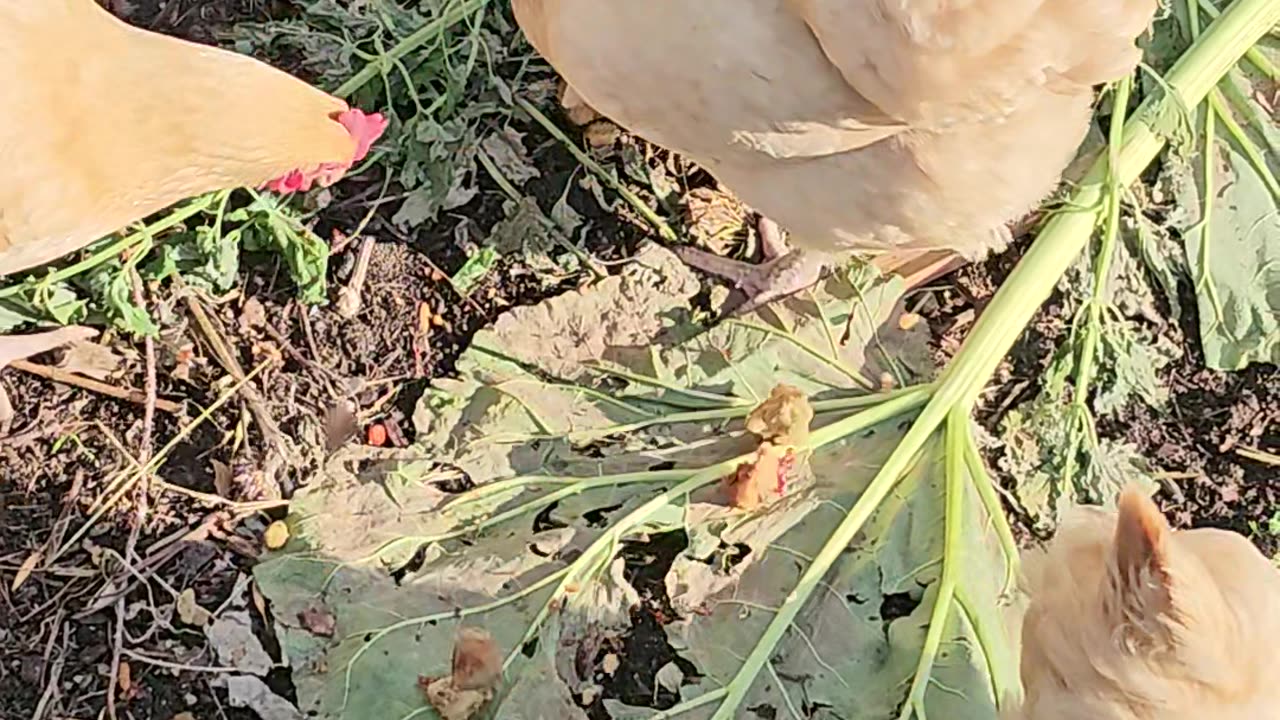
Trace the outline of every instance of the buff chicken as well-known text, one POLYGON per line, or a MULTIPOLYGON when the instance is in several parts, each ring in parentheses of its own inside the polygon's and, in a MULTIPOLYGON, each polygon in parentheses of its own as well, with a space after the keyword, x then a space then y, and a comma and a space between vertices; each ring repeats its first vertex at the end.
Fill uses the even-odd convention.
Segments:
POLYGON ((830 260, 853 251, 896 254, 950 250, 970 260, 1003 247, 1011 237, 1008 224, 1026 214, 1053 191, 1087 131, 1095 86, 1131 74, 1141 56, 1135 42, 1152 21, 1157 0, 650 0, 513 0, 514 12, 527 38, 568 83, 566 94, 641 137, 695 161, 768 219, 760 224, 767 262, 754 266, 687 249, 681 251, 688 263, 731 279, 748 294, 748 308, 792 293, 814 283, 830 260), (789 230, 791 250, 777 227, 789 230))
POLYGON ((1121 495, 1117 513, 1081 508, 1063 526, 1048 548, 1024 556, 1027 588, 1031 601, 1022 624, 1021 672, 1026 702, 1010 716, 1019 720, 1246 720, 1276 717, 1280 702, 1280 688, 1275 679, 1280 670, 1280 572, 1242 535, 1218 529, 1172 530, 1150 498, 1134 488, 1121 495))
MULTIPOLYGON (((0 277, 50 262, 185 198, 217 190, 247 186, 290 192, 333 183, 364 156, 387 124, 381 116, 365 114, 287 74, 248 57, 138 29, 115 18, 91 0, 0 0, 0 61, 7 77, 0 85, 0 105, 6 109, 0 133, 0 277)), ((85 336, 84 330, 0 338, 0 363, 47 349, 49 344, 85 336)))

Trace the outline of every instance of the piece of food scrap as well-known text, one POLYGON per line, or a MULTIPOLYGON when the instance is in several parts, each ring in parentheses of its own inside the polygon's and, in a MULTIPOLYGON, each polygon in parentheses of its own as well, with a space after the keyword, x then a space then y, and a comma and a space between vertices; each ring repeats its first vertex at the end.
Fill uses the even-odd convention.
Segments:
POLYGON ((754 461, 741 464, 733 475, 724 478, 724 486, 729 504, 733 507, 750 511, 775 500, 785 494, 788 478, 795 467, 797 457, 796 446, 807 440, 814 413, 805 395, 797 388, 781 384, 773 389, 769 397, 749 415, 746 421, 746 428, 761 439, 754 461))
POLYGON ((480 628, 462 627, 457 633, 453 649, 451 674, 441 677, 419 677, 419 684, 426 696, 428 702, 436 711, 442 720, 469 720, 478 716, 483 708, 493 697, 502 675, 503 660, 496 643, 488 632, 480 628))

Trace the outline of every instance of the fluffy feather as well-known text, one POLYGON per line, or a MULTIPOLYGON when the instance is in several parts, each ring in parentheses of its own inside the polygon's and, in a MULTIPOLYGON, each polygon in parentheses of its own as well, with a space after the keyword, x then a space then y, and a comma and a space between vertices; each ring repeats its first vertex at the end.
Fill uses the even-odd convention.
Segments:
POLYGON ((1022 626, 1022 676, 1026 697, 1024 706, 1012 716, 1017 720, 1250 720, 1275 717, 1280 704, 1280 661, 1275 650, 1280 643, 1280 574, 1242 535, 1214 529, 1172 531, 1150 498, 1132 488, 1120 497, 1118 514, 1094 509, 1076 511, 1046 550, 1028 553, 1024 560, 1030 604, 1022 626))
POLYGON ((0 276, 51 261, 182 199, 215 190, 243 186, 258 187, 297 172, 298 176, 285 190, 334 181, 385 127, 378 116, 354 116, 346 103, 251 58, 137 29, 115 19, 92 0, 0 0, 0 62, 8 77, 0 86, 0 107, 5 107, 5 120, 0 120, 0 213, 0 276), (357 121, 359 137, 348 128, 357 121))
POLYGON ((699 162, 747 202, 791 231, 795 245, 813 251, 952 248, 972 258, 1001 243, 1003 224, 1029 211, 1052 190, 1086 132, 1093 86, 1131 72, 1139 56, 1134 41, 1155 13, 1153 0, 593 0, 513 0, 514 11, 529 40, 590 106, 637 134, 699 162))

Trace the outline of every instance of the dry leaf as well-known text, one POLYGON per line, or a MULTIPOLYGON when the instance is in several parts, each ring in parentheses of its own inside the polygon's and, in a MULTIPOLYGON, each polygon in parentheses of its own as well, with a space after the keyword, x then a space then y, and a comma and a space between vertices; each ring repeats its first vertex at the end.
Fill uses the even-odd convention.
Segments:
POLYGON ((251 709, 262 720, 302 720, 305 716, 287 700, 277 695, 259 678, 245 675, 226 677, 225 682, 229 704, 233 707, 251 709))
POLYGON ((0 341, 0 369, 6 366, 15 360, 23 359, 49 351, 70 343, 96 337, 99 333, 95 329, 78 326, 70 326, 47 332, 22 335, 4 336, 0 341))
POLYGON ((26 580, 43 557, 43 550, 37 550, 25 559, 19 568, 15 576, 11 585, 11 591, 16 591, 26 580))
POLYGON ((733 475, 726 477, 724 481, 728 501, 731 506, 742 510, 751 511, 782 496, 785 492, 788 476, 795 463, 795 454, 792 449, 762 442, 752 463, 742 463, 733 475))
POLYGON ((185 624, 198 627, 204 627, 212 618, 212 614, 197 603, 193 588, 185 588, 175 602, 175 609, 180 620, 185 624))
POLYGON ((321 607, 309 607, 298 614, 298 619, 305 628, 314 635, 325 637, 331 637, 335 634, 336 626, 336 618, 330 611, 321 607))
POLYGON ((4 437, 8 435, 10 431, 12 421, 16 414, 13 408, 10 398, 4 385, 0 383, 0 437, 4 437))
POLYGON ((326 413, 325 424, 326 452, 332 452, 338 449, 358 433, 359 427, 357 420, 355 404, 349 400, 338 400, 326 413))
POLYGON ((661 687, 669 691, 678 695, 685 676, 684 673, 677 664, 673 662, 669 662, 657 671, 655 678, 655 682, 661 687))
POLYGON ((458 632, 455 641, 452 662, 452 672, 455 686, 463 690, 471 690, 483 688, 492 688, 501 677, 503 660, 491 635, 483 629, 471 627, 461 627, 458 632))
POLYGON ((266 325, 267 321, 267 317, 265 308, 259 300, 253 297, 249 297, 244 301, 238 321, 241 330, 247 330, 266 325))
POLYGON ((584 128, 583 136, 588 145, 593 148, 604 148, 612 146, 621 135, 621 129, 610 121, 600 120, 591 123, 584 128))
POLYGON ((228 465, 217 460, 210 460, 214 477, 213 482, 216 494, 221 497, 229 499, 234 499, 233 471, 228 465))
POLYGON ((127 696, 132 686, 131 677, 131 667, 128 662, 122 660, 118 666, 117 682, 122 696, 127 696))
POLYGON ((173 716, 170 720, 196 720, 195 716, 192 713, 184 711, 173 716))
POLYGON ((614 675, 620 667, 620 659, 616 654, 610 653, 605 656, 602 662, 602 669, 604 673, 610 676, 614 675))
POLYGON ((558 90, 559 100, 570 122, 578 126, 583 126, 603 117, 583 99, 568 83, 561 81, 558 90))
POLYGON ((255 608, 264 622, 269 621, 266 608, 266 601, 258 584, 255 581, 251 586, 251 600, 255 608))
POLYGON ((470 720, 478 715, 486 703, 491 699, 493 694, 491 690, 472 690, 460 689, 454 686, 452 675, 441 678, 419 678, 419 684, 423 689, 429 703, 437 712, 441 720, 470 720))
POLYGON ((57 367, 65 371, 102 381, 117 372, 122 361, 122 357, 109 348, 92 341, 79 341, 71 344, 64 353, 57 367))
POLYGON ((247 610, 225 611, 213 622, 204 628, 205 635, 219 660, 224 664, 246 673, 264 676, 272 670, 274 663, 253 632, 251 620, 247 610))

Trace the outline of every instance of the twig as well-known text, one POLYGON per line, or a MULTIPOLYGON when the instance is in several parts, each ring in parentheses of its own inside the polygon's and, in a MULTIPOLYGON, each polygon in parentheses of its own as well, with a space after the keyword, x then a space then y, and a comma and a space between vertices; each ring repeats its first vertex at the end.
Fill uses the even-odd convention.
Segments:
MULTIPOLYGON (((148 402, 146 392, 120 388, 58 368, 38 364, 25 360, 16 360, 9 363, 10 367, 38 376, 51 381, 79 388, 124 401, 142 405, 148 402)), ((177 416, 182 413, 182 405, 176 402, 156 398, 154 408, 177 416)))
MULTIPOLYGON (((145 375, 144 386, 145 398, 142 433, 139 443, 139 457, 143 463, 149 461, 152 452, 155 410, 157 406, 157 377, 155 343, 152 337, 144 336, 145 375)), ((142 278, 134 267, 130 267, 133 299, 136 306, 145 309, 147 304, 142 278)), ((141 492, 145 498, 146 488, 144 479, 141 492)), ((140 515, 145 510, 140 510, 140 515)))
POLYGON ((359 312, 362 302, 362 291, 368 272, 372 254, 376 246, 376 239, 372 237, 365 237, 362 241, 359 250, 356 263, 350 279, 346 286, 339 289, 335 308, 342 317, 349 319, 354 318, 359 312))
POLYGON ((59 629, 63 630, 63 646, 52 666, 48 677, 45 689, 41 696, 33 713, 31 720, 43 720, 50 703, 60 692, 61 676, 65 663, 66 655, 70 637, 70 628, 60 622, 55 626, 51 640, 56 636, 59 629))
POLYGON ((1235 448, 1235 454, 1247 459, 1257 462, 1274 466, 1280 467, 1280 455, 1256 448, 1243 446, 1235 448))
POLYGON ((267 459, 263 463, 262 473, 269 489, 275 494, 287 496, 291 490, 279 473, 282 466, 289 464, 292 456, 288 443, 275 422, 262 396, 254 386, 244 381, 246 374, 215 322, 205 311, 199 299, 193 294, 188 294, 186 300, 189 310, 209 344, 216 359, 233 378, 241 382, 240 393, 255 420, 269 450, 267 459))
MULTIPOLYGON (((137 543, 148 514, 151 473, 145 469, 152 459, 153 447, 154 419, 157 400, 156 356, 154 342, 150 336, 143 336, 146 374, 145 381, 145 399, 139 450, 138 464, 141 471, 134 493, 135 501, 134 520, 121 559, 127 572, 136 573, 132 563, 137 556, 137 543)), ((126 652, 124 647, 126 614, 125 601, 128 593, 127 589, 120 593, 116 601, 116 620, 112 648, 112 657, 107 687, 107 714, 114 720, 116 716, 115 700, 121 664, 121 655, 126 652)), ((142 279, 135 267, 129 265, 133 300, 138 307, 145 309, 147 305, 142 279)))
POLYGON ((238 673, 239 669, 232 667, 224 667, 191 665, 163 660, 127 650, 123 653, 130 658, 147 664, 168 669, 189 672, 222 673, 238 673))

